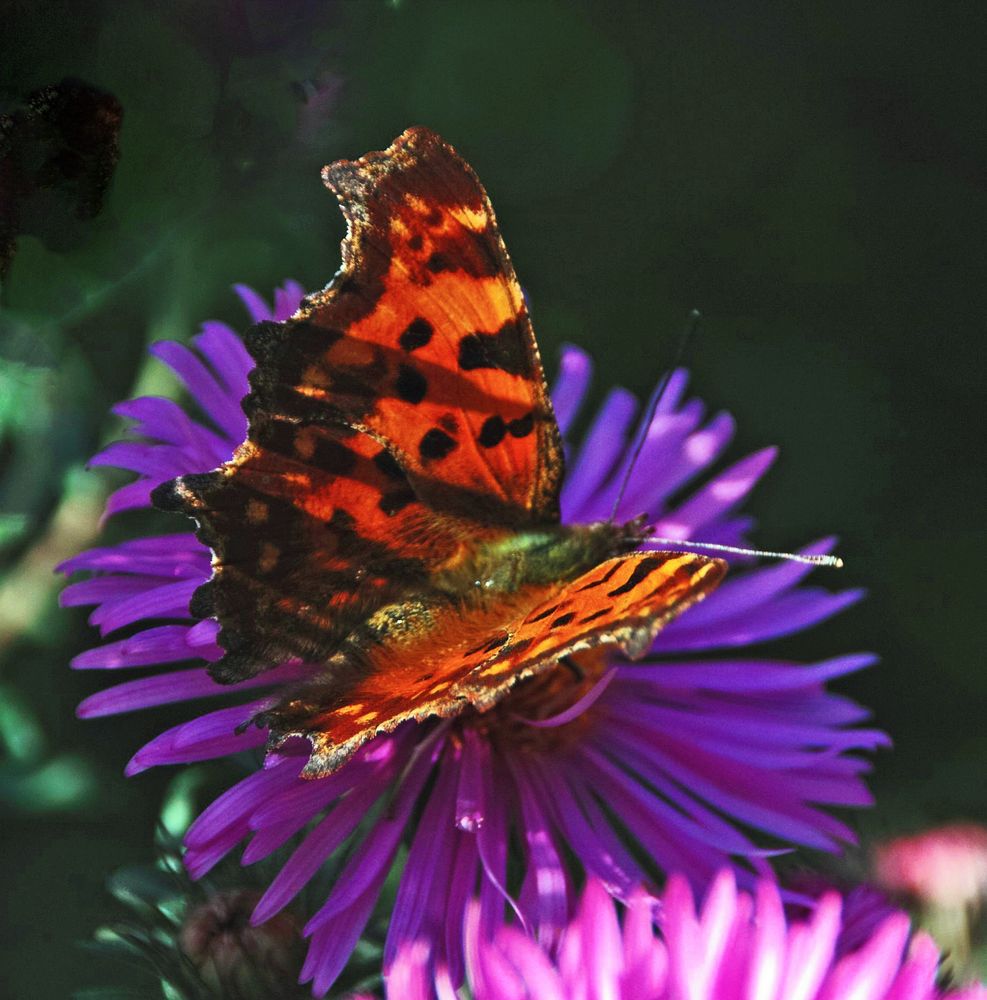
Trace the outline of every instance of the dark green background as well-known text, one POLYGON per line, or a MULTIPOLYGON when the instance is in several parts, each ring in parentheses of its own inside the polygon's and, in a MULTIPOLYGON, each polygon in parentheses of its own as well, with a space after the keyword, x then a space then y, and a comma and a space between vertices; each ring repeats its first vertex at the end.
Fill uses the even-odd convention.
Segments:
MULTIPOLYGON (((759 544, 788 549, 827 531, 839 532, 847 570, 817 575, 826 585, 868 587, 870 599, 836 621, 775 648, 807 659, 860 648, 879 651, 883 663, 840 688, 872 707, 897 744, 877 765, 878 810, 859 821, 868 838, 951 818, 984 818, 987 679, 982 663, 984 322, 987 215, 982 7, 969 3, 771 4, 311 2, 7 3, 0 7, 0 86, 6 99, 73 75, 114 93, 124 108, 120 164, 103 212, 60 251, 24 236, 2 294, 3 421, 0 505, 26 520, 2 550, 3 698, 18 708, 6 734, 43 733, 3 771, 4 951, 0 995, 62 998, 80 986, 127 976, 83 956, 74 944, 115 913, 101 886, 110 869, 147 858, 167 774, 123 780, 121 769, 133 747, 186 714, 182 708, 82 724, 72 707, 102 679, 68 672, 67 659, 96 640, 81 611, 57 612, 46 568, 63 553, 47 531, 60 502, 86 512, 87 485, 71 472, 120 428, 106 408, 135 389, 168 389, 157 368, 141 368, 148 340, 189 335, 206 316, 243 324, 229 284, 246 281, 266 293, 285 276, 320 287, 338 266, 342 220, 318 176, 323 162, 383 147, 408 124, 428 124, 454 143, 485 180, 532 308, 549 370, 563 341, 575 341, 596 354, 600 387, 620 382, 643 394, 651 388, 694 306, 706 317, 690 360, 697 392, 738 416, 740 435, 730 455, 775 442, 783 457, 748 505, 760 518, 759 544), (338 80, 339 91, 322 118, 298 96, 298 82, 338 80), (77 782, 60 806, 55 761, 77 782)), ((144 526, 123 517, 110 538, 144 526)))

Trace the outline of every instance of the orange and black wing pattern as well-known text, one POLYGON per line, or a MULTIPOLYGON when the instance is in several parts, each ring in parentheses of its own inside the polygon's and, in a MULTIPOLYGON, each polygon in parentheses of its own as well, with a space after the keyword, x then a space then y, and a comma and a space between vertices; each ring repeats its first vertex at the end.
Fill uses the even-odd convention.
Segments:
POLYGON ((213 549, 213 576, 192 601, 195 615, 218 617, 224 657, 210 668, 215 678, 233 683, 292 657, 326 663, 345 636, 379 607, 421 591, 431 575, 458 557, 468 542, 531 523, 556 522, 563 455, 523 297, 496 225, 489 200, 471 168, 442 140, 423 128, 405 132, 388 150, 326 167, 325 179, 339 197, 348 225, 341 270, 326 289, 309 299, 288 323, 261 323, 247 332, 246 343, 257 364, 244 406, 249 418, 248 439, 219 471, 179 478, 155 491, 155 504, 196 518, 201 539, 213 549))
POLYGON ((239 681, 292 658, 323 663, 345 637, 377 608, 425 585, 432 567, 456 556, 462 543, 416 499, 406 477, 389 452, 367 435, 332 427, 305 426, 270 417, 252 428, 249 440, 239 448, 233 460, 214 472, 181 477, 158 488, 153 496, 157 507, 184 512, 198 520, 198 537, 213 549, 213 576, 194 595, 191 612, 199 617, 217 617, 220 623, 219 641, 226 653, 209 671, 222 682, 239 681))
POLYGON ((500 598, 487 608, 464 614, 453 607, 436 616, 427 635, 413 635, 407 643, 391 643, 372 652, 360 675, 345 682, 338 678, 292 692, 282 704, 258 718, 259 723, 270 727, 274 742, 296 736, 308 738, 313 749, 305 774, 311 778, 337 769, 366 741, 409 720, 459 715, 470 706, 481 711, 491 708, 519 681, 554 667, 561 657, 603 645, 619 645, 632 658, 643 655, 662 626, 710 592, 724 576, 726 564, 691 552, 640 552, 607 560, 563 587, 530 588, 515 597, 513 607, 500 598))
POLYGON ((288 323, 256 325, 247 335, 247 347, 258 362, 245 408, 252 420, 275 414, 306 425, 338 424, 366 432, 387 447, 406 474, 417 496, 433 509, 508 527, 557 521, 563 462, 557 429, 524 299, 486 194, 474 172, 444 140, 425 128, 407 130, 386 150, 325 167, 323 177, 339 199, 348 227, 341 270, 325 290, 310 297, 288 323))

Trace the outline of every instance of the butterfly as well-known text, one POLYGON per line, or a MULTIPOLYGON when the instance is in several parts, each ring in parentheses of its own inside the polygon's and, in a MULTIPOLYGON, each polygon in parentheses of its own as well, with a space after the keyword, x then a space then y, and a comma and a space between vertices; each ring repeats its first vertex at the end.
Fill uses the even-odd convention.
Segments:
POLYGON ((218 618, 223 657, 209 667, 215 681, 234 684, 292 659, 312 665, 308 679, 288 689, 253 721, 269 728, 272 749, 301 736, 312 746, 304 774, 314 778, 337 770, 364 742, 405 722, 487 711, 523 680, 560 668, 581 651, 614 644, 633 659, 646 653, 661 626, 710 592, 726 572, 724 562, 689 552, 637 551, 647 533, 644 520, 563 526, 559 510, 563 450, 526 304, 485 192, 473 170, 435 132, 413 127, 383 151, 326 166, 322 178, 338 197, 347 223, 340 270, 325 289, 308 297, 287 323, 261 322, 246 332, 245 343, 256 364, 243 405, 249 420, 248 438, 219 470, 176 478, 153 492, 155 506, 194 517, 198 536, 213 552, 212 575, 191 600, 194 616, 218 618))

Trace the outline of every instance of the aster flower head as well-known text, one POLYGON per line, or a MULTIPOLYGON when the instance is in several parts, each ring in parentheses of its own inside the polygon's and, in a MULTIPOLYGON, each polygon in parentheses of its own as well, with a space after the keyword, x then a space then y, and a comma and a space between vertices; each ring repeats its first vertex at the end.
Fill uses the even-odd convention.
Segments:
POLYGON ((879 883, 890 892, 910 898, 923 904, 948 909, 978 906, 987 895, 987 828, 973 823, 952 823, 907 836, 897 837, 877 845, 874 854, 874 873, 879 883))
MULTIPOLYGON (((402 727, 367 744, 338 772, 313 780, 303 777, 309 745, 297 739, 267 754, 262 766, 207 807, 187 833, 186 865, 201 876, 245 839, 244 865, 267 857, 304 831, 304 836, 253 911, 254 922, 270 921, 327 862, 339 866, 334 888, 304 929, 311 942, 302 976, 325 994, 354 948, 404 844, 407 852, 390 918, 385 967, 407 942, 426 939, 454 982, 463 978, 463 914, 477 893, 476 925, 486 934, 499 926, 506 904, 544 946, 556 943, 571 917, 574 881, 583 870, 621 899, 649 878, 651 868, 681 872, 698 887, 731 862, 748 882, 779 846, 802 845, 833 852, 854 835, 827 807, 870 804, 857 754, 887 743, 883 734, 862 726, 866 711, 826 689, 827 682, 868 665, 872 657, 854 654, 807 665, 769 658, 745 648, 814 625, 859 599, 856 590, 837 593, 802 585, 812 567, 791 563, 754 568, 741 564, 709 599, 666 627, 643 663, 630 664, 615 654, 594 651, 518 687, 490 711, 402 727)), ((733 419, 685 396, 687 374, 674 372, 647 427, 634 428, 637 401, 619 388, 608 396, 581 443, 569 445, 569 470, 560 499, 564 521, 578 524, 607 518, 630 462, 630 440, 644 439, 617 517, 650 511, 657 536, 742 545, 753 522, 736 510, 775 457, 770 448, 713 471, 734 433, 733 419)), ((210 574, 210 551, 189 531, 85 551, 62 568, 94 575, 65 589, 63 604, 96 604, 91 620, 106 637, 123 628, 132 633, 77 656, 74 668, 109 670, 220 659, 215 620, 192 621, 188 601, 210 574)), ((131 469, 139 478, 110 497, 107 514, 148 505, 151 489, 174 476, 208 470, 228 460, 246 432, 240 404, 252 362, 238 337, 223 324, 209 323, 189 347, 157 343, 151 350, 177 373, 206 418, 196 421, 168 399, 140 399, 118 406, 139 439, 110 446, 93 461, 131 469)), ((127 773, 263 749, 268 734, 248 724, 283 686, 306 676, 306 665, 288 662, 235 685, 218 685, 203 665, 169 669, 115 685, 83 701, 78 713, 89 718, 208 696, 233 696, 233 702, 166 731, 135 753, 127 773)), ((560 430, 568 434, 589 388, 592 364, 584 351, 567 348, 552 395, 560 430)), ((254 321, 286 318, 298 305, 302 289, 290 282, 276 293, 273 311, 253 291, 237 288, 254 321)), ((832 541, 824 538, 804 551, 826 553, 832 541)))
MULTIPOLYGON (((985 1000, 987 989, 979 985, 951 991, 936 987, 940 953, 928 934, 910 935, 909 917, 901 911, 887 915, 860 946, 848 953, 840 954, 843 902, 838 892, 825 893, 807 919, 788 921, 777 885, 769 879, 761 879, 752 893, 738 891, 733 871, 719 873, 698 909, 687 879, 673 874, 660 902, 641 891, 630 894, 622 925, 607 890, 597 879, 589 879, 573 920, 566 926, 557 949, 546 949, 515 926, 503 925, 489 939, 480 933, 478 908, 470 908, 467 918, 468 982, 473 1000, 780 1000, 985 1000)), ((453 996, 441 969, 433 969, 426 942, 410 942, 403 948, 388 978, 388 997, 416 1000, 453 996)))

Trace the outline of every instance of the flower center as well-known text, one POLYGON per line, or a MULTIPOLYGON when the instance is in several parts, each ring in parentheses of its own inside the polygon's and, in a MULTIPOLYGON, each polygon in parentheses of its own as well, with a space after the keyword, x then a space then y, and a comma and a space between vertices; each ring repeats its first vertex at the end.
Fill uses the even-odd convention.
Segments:
POLYGON ((565 656, 554 667, 538 675, 519 682, 509 695, 487 712, 481 713, 469 712, 462 722, 483 733, 494 746, 513 752, 538 752, 564 749, 580 740, 590 722, 591 693, 602 682, 608 666, 606 651, 602 647, 565 656), (574 712, 570 719, 565 715, 583 699, 588 700, 584 710, 574 712), (557 720, 559 724, 537 725, 542 722, 557 720))

